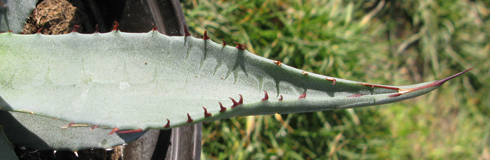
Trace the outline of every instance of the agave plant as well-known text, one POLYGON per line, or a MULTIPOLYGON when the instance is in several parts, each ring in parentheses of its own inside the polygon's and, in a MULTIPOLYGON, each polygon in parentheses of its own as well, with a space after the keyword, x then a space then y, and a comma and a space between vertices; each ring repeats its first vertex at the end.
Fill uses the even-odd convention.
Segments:
MULTIPOLYGON (((166 36, 154 30, 144 33, 130 33, 120 32, 116 25, 113 31, 108 33, 81 34, 76 32, 64 35, 22 35, 9 32, 0 34, 0 111, 0 124, 11 141, 17 144, 39 149, 78 150, 88 148, 106 148, 134 140, 149 129, 165 129, 207 121, 212 121, 236 116, 297 113, 352 108, 383 104, 399 101, 425 94, 439 87, 445 82, 466 72, 470 69, 441 80, 405 86, 382 85, 353 81, 311 73, 285 65, 278 61, 261 57, 249 52, 245 45, 237 43, 232 47, 224 41, 220 44, 210 40, 205 32, 203 38, 193 38, 187 31, 185 36, 166 36)), ((5 147, 6 138, 0 133, 0 147, 5 147)), ((1 149, 0 154, 10 154, 11 150, 1 149)))

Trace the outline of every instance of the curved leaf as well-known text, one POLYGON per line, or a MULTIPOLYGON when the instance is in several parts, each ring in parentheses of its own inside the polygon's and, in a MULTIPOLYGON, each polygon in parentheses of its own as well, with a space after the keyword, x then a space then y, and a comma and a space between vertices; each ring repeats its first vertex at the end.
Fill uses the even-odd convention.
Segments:
POLYGON ((0 95, 3 100, 0 104, 3 110, 24 112, 62 119, 67 121, 123 129, 146 129, 151 128, 164 129, 204 121, 209 121, 236 116, 281 113, 292 113, 351 108, 395 102, 427 93, 435 89, 448 80, 463 73, 438 81, 430 82, 407 86, 390 86, 370 84, 309 73, 251 53, 245 50, 245 46, 238 44, 237 48, 215 43, 205 38, 199 39, 188 36, 182 37, 169 37, 154 31, 146 33, 125 33, 114 31, 106 34, 84 34, 74 33, 63 35, 21 35, 6 33, 0 35, 0 95))
POLYGON ((133 141, 145 133, 146 132, 141 132, 121 134, 109 134, 114 129, 110 128, 102 128, 104 127, 93 128, 89 125, 77 124, 71 124, 65 121, 55 119, 26 113, 0 111, 0 125, 3 125, 5 133, 11 142, 21 146, 26 146, 41 150, 52 149, 77 151, 81 149, 100 148, 108 148, 133 141))

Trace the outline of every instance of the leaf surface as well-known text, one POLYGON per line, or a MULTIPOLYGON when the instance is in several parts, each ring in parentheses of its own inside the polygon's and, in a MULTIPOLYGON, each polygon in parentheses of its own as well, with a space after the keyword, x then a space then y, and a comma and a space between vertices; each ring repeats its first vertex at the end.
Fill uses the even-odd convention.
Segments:
POLYGON ((245 50, 243 46, 233 47, 187 36, 183 37, 169 37, 154 31, 146 33, 126 33, 114 31, 109 33, 82 34, 74 33, 63 35, 21 35, 6 33, 0 35, 0 105, 2 110, 23 112, 61 119, 66 121, 122 129, 146 129, 150 128, 163 129, 205 121, 209 121, 237 116, 282 113, 297 113, 350 108, 390 103, 425 94, 435 89, 448 80, 465 72, 442 80, 406 86, 391 86, 371 84, 347 80, 310 73, 256 55, 245 50))

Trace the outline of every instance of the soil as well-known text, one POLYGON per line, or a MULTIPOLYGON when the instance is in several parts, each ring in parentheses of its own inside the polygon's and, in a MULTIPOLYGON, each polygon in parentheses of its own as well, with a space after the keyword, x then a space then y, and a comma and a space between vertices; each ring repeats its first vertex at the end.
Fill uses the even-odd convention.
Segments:
POLYGON ((45 0, 38 4, 36 8, 30 16, 26 24, 23 29, 23 34, 32 34, 38 32, 45 34, 66 34, 70 32, 75 24, 80 24, 80 13, 78 13, 77 7, 73 6, 71 3, 66 0, 45 0))

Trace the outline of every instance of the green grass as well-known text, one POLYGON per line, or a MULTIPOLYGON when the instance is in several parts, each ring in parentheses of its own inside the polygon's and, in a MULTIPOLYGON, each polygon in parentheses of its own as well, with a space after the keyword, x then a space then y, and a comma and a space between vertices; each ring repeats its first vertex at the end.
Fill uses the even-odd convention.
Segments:
POLYGON ((246 44, 251 52, 309 71, 340 78, 381 84, 404 85, 440 79, 469 68, 475 68, 470 72, 447 83, 433 93, 394 104, 353 109, 299 114, 242 117, 206 123, 203 129, 203 159, 369 159, 467 159, 490 158, 490 97, 489 93, 490 81, 489 61, 490 45, 490 1, 433 0, 377 1, 345 1, 335 0, 301 1, 260 0, 252 1, 231 1, 195 0, 182 3, 190 31, 198 38, 206 30, 214 41, 219 42, 223 39, 229 44, 236 42, 246 44))

